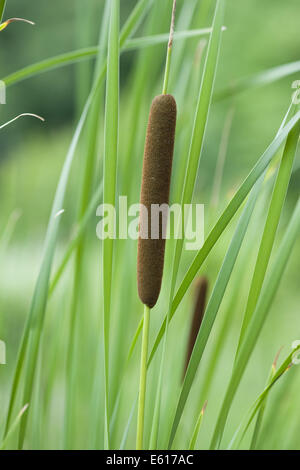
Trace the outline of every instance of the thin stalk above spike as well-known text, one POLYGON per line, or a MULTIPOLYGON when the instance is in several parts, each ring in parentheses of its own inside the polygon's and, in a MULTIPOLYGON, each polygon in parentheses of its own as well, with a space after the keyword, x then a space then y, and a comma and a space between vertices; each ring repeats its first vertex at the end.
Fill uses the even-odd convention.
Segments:
POLYGON ((166 62, 164 79, 163 88, 162 94, 166 94, 168 86, 170 69, 171 62, 171 58, 173 42, 174 32, 175 22, 176 4, 176 0, 174 0, 173 3, 172 15, 171 22, 169 38, 167 51, 167 55, 166 62))

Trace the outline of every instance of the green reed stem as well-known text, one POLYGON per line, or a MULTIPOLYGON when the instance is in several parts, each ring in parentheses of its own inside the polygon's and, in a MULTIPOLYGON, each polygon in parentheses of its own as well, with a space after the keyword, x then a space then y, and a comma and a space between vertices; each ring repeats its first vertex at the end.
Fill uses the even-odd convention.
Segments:
POLYGON ((145 305, 144 308, 144 321, 143 325, 142 348, 141 354, 140 377, 138 407, 137 433, 136 446, 136 450, 142 450, 143 446, 144 422, 145 406, 146 388, 147 366, 148 344, 149 334, 150 312, 150 308, 145 305))
POLYGON ((0 0, 0 23, 2 20, 6 4, 6 0, 0 0))

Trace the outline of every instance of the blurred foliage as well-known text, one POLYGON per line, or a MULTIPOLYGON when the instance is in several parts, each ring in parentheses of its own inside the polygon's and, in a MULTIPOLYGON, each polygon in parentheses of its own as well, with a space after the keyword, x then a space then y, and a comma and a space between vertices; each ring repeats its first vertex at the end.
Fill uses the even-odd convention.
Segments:
MULTIPOLYGON (((298 0, 283 2, 279 0, 248 0, 244 2, 228 0, 226 18, 227 31, 224 35, 221 58, 217 80, 216 89, 222 88, 236 79, 273 66, 299 59, 298 38, 298 17, 296 13, 299 8, 298 0)), ((26 65, 57 54, 78 48, 97 44, 99 27, 103 6, 103 0, 87 0, 83 3, 77 0, 57 1, 33 0, 21 3, 16 0, 9 0, 4 18, 18 16, 34 20, 37 26, 32 27, 26 24, 13 24, 1 33, 0 56, 2 75, 12 72, 26 65)), ((45 117, 47 121, 46 137, 49 129, 59 129, 73 123, 90 86, 93 61, 87 61, 75 66, 71 66, 36 77, 9 88, 7 92, 7 106, 1 106, 1 121, 24 111, 35 112, 45 117)), ((255 160, 271 139, 285 111, 291 95, 291 77, 272 85, 246 93, 236 99, 232 105, 236 108, 232 133, 229 144, 232 165, 226 165, 225 172, 230 175, 230 184, 235 184, 243 173, 249 169, 255 160)), ((218 111, 212 113, 206 141, 204 160, 206 180, 214 169, 216 151, 229 102, 216 105, 218 111)), ((28 119, 1 134, 1 159, 6 157, 11 146, 25 139, 25 134, 36 128, 37 124, 28 119)), ((122 84, 126 83, 126 77, 130 78, 130 71, 134 64, 135 53, 127 53, 122 56, 122 84)), ((134 0, 122 0, 122 21, 134 4, 134 0)), ((208 26, 211 20, 207 19, 193 27, 208 26)), ((158 51, 164 51, 164 46, 156 46, 158 51)), ((166 21, 164 32, 168 30, 168 21, 166 21)))

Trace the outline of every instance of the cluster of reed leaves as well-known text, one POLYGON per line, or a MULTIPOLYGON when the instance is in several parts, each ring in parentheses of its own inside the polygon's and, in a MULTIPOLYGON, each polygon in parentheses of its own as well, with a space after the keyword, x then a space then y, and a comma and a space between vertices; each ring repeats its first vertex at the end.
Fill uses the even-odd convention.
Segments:
MULTIPOLYGON (((135 443, 139 361, 139 343, 142 326, 142 306, 136 294, 136 241, 106 239, 103 243, 95 239, 95 209, 100 202, 115 203, 118 195, 128 195, 129 203, 139 201, 142 155, 147 115, 151 99, 160 91, 168 34, 160 34, 168 29, 172 1, 139 0, 120 30, 120 0, 105 0, 98 46, 65 54, 27 67, 3 79, 8 86, 39 73, 89 57, 96 57, 93 82, 74 133, 62 170, 55 195, 44 245, 43 257, 12 378, 6 421, 3 425, 2 447, 33 448, 132 448, 135 443), (60 260, 55 261, 60 221, 65 209, 65 196, 75 155, 79 160, 77 229, 60 260), (137 54, 129 77, 120 94, 119 62, 121 53, 134 49, 137 54)), ((246 417, 240 406, 238 426, 222 440, 233 402, 268 315, 272 316, 272 302, 277 292, 300 229, 300 205, 299 200, 287 225, 277 234, 295 158, 300 128, 300 112, 291 104, 274 139, 246 177, 221 213, 212 207, 210 211, 210 229, 203 246, 191 260, 183 250, 183 240, 169 241, 167 245, 163 291, 159 302, 151 314, 150 351, 148 359, 149 386, 147 391, 145 448, 184 448, 237 446, 244 442, 253 448, 261 445, 279 406, 280 392, 273 402, 273 413, 268 412, 269 395, 280 378, 282 394, 288 395, 291 385, 285 375, 296 376, 297 370, 286 372, 296 351, 289 351, 277 370, 273 367, 265 388, 262 380, 260 394, 246 417), (214 280, 201 325, 183 382, 181 380, 185 357, 186 338, 183 334, 189 327, 190 289, 200 270, 210 279, 210 255, 221 247, 222 264, 214 280), (220 408, 220 383, 217 378, 219 361, 227 365, 226 374, 220 374, 221 381, 229 382, 220 408), (227 338, 234 336, 237 344, 235 358, 228 353, 227 338), (242 323, 241 332, 232 331, 237 316, 242 323), (226 228, 236 222, 228 244, 226 228), (200 439, 202 427, 207 426, 209 438, 200 439), (238 297, 240 290, 247 300, 246 308, 238 297), (265 177, 270 166, 276 174, 265 177), (253 256, 256 261, 254 269, 249 261, 253 256), (267 218, 259 206, 268 209, 267 218), (216 341, 210 345, 213 330, 216 341), (244 277, 246 286, 239 288, 244 277)), ((178 105, 178 119, 170 202, 189 203, 198 199, 197 176, 201 174, 201 155, 213 102, 258 85, 263 85, 299 70, 298 62, 251 77, 214 97, 214 88, 221 50, 226 0, 202 1, 178 2, 178 7, 169 90, 176 98, 178 105), (199 36, 207 40, 201 51, 206 60, 199 60, 199 36)), ((272 431, 280 436, 284 431, 278 426, 272 431)))

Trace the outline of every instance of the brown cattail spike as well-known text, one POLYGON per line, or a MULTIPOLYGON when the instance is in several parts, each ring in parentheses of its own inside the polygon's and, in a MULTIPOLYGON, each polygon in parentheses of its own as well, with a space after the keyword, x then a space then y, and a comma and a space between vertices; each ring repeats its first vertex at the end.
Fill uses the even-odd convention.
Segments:
POLYGON ((208 282, 206 277, 202 277, 198 279, 196 286, 196 299, 194 311, 191 325, 188 345, 183 377, 185 375, 192 353, 197 337, 203 318, 205 310, 206 297, 207 293, 208 286, 208 282))
POLYGON ((138 256, 137 269, 138 289, 139 297, 144 304, 151 308, 156 304, 160 291, 163 272, 165 245, 165 237, 163 233, 161 221, 158 228, 159 235, 157 239, 151 237, 151 228, 152 224, 151 211, 151 206, 156 205, 168 204, 170 187, 173 154, 176 122, 176 101, 172 95, 164 94, 158 96, 153 100, 150 111, 145 145, 140 203, 147 209, 147 216, 143 217, 141 208, 140 225, 140 235, 138 243, 138 256), (149 238, 144 238, 146 233, 149 238))

